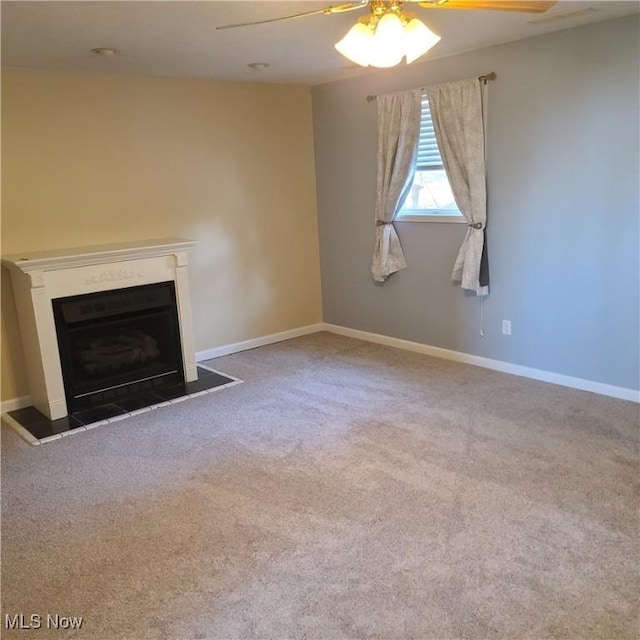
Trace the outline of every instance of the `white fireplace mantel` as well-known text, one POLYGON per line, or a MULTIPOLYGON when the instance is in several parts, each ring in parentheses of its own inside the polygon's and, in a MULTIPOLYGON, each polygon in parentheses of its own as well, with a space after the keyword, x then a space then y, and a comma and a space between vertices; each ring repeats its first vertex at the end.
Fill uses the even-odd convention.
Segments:
POLYGON ((197 380, 188 275, 188 251, 197 244, 190 240, 167 238, 163 239, 60 250, 29 252, 2 257, 2 265, 10 270, 32 400, 35 407, 54 421, 68 414, 52 304, 52 300, 64 297, 169 281, 174 281, 177 302, 185 381, 197 380))

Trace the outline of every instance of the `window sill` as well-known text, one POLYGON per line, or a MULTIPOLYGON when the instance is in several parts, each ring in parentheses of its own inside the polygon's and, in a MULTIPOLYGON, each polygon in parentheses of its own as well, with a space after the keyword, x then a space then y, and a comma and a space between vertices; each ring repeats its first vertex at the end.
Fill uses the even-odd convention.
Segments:
POLYGON ((422 222, 437 223, 467 223, 466 219, 461 215, 439 215, 417 214, 409 214, 405 215, 398 215, 393 222, 417 222, 424 223, 422 222))

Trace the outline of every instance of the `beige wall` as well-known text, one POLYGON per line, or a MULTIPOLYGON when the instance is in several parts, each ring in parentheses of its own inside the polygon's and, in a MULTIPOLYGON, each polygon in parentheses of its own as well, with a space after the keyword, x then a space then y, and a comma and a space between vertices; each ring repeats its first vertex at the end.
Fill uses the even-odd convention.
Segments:
MULTIPOLYGON (((321 306, 310 89, 287 85, 263 85, 186 80, 7 71, 2 78, 2 253, 175 236, 200 241, 191 257, 190 274, 197 351, 212 348, 321 321, 321 306)), ((2 400, 28 394, 19 345, 10 283, 2 269, 2 400)))

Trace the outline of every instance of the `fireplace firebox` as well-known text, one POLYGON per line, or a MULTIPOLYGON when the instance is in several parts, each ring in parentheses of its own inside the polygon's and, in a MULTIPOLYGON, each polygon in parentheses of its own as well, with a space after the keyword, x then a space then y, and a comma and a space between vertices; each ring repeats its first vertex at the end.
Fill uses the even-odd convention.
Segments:
POLYGON ((184 381, 180 335, 174 282, 171 281, 54 299, 52 301, 67 407, 71 413, 184 381))

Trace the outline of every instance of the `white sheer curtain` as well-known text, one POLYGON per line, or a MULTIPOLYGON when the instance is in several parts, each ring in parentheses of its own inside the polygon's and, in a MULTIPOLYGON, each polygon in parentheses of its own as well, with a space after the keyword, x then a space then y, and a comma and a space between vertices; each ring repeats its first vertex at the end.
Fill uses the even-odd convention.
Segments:
POLYGON ((392 94, 377 96, 378 139, 377 156, 377 190, 375 210, 376 236, 372 267, 372 277, 377 282, 383 282, 393 273, 406 267, 404 256, 399 239, 392 223, 407 194, 412 182, 419 138, 421 111, 421 89, 416 89, 392 94))
POLYGON ((484 135, 481 81, 476 78, 467 80, 428 87, 424 90, 427 94, 436 136, 447 175, 457 205, 468 222, 467 232, 455 262, 452 277, 463 289, 475 292, 479 296, 485 296, 489 294, 488 264, 485 248, 485 230, 487 217, 486 204, 486 181, 484 135))

